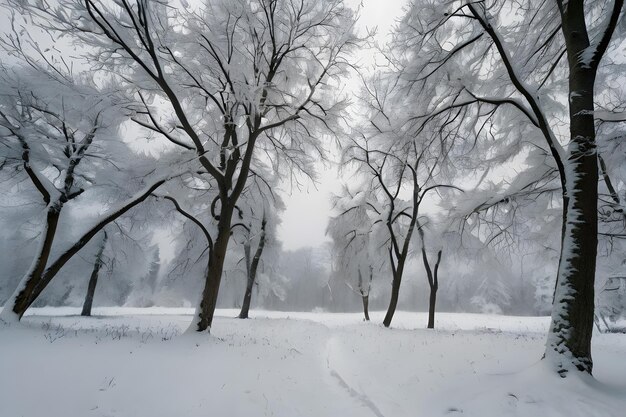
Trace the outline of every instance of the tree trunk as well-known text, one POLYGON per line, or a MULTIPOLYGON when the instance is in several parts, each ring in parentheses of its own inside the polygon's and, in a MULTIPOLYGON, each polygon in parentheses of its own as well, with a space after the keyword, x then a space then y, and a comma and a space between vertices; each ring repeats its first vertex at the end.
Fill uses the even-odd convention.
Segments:
POLYGON ((105 230, 101 244, 98 251, 96 255, 94 266, 89 282, 85 300, 82 309, 81 316, 91 316, 91 311, 94 297, 99 275, 99 271, 103 263, 102 258, 108 237, 105 230))
POLYGON ((222 276, 225 257, 230 239, 231 229, 231 222, 234 206, 229 205, 225 205, 220 214, 217 237, 211 253, 205 281, 205 285, 202 293, 200 302, 196 310, 195 320, 190 326, 199 332, 206 331, 210 332, 215 310, 222 276))
POLYGON ((385 327, 389 327, 396 309, 399 297, 399 292, 405 264, 408 254, 408 250, 412 234, 415 226, 417 215, 417 209, 414 208, 413 217, 403 244, 403 248, 398 258, 398 263, 393 273, 392 290, 390 302, 383 323, 385 327))
POLYGON ((399 296, 399 292, 402 278, 402 272, 404 263, 403 259, 398 266, 398 270, 394 276, 392 283, 392 289, 390 303, 387 310, 383 323, 385 327, 389 327, 394 316, 398 301, 399 296))
POLYGON ((569 97, 570 143, 565 172, 564 215, 563 235, 551 322, 546 345, 545 358, 552 362, 559 374, 564 378, 571 369, 592 373, 593 366, 591 347, 594 313, 594 288, 597 248, 597 210, 598 162, 595 139, 594 110, 594 88, 597 66, 607 46, 624 2, 616 0, 610 21, 599 43, 590 45, 585 19, 585 2, 572 0, 566 3, 558 2, 562 18, 562 28, 568 56, 569 72, 569 97))
POLYGON ((429 306, 428 321, 427 328, 430 329, 434 329, 435 315, 436 302, 437 292, 437 288, 432 286, 430 288, 429 306))
POLYGON ((251 300, 253 286, 254 282, 251 278, 251 274, 250 267, 251 269, 250 248, 250 239, 244 244, 244 255, 246 266, 246 287, 243 300, 241 309, 238 318, 244 319, 248 318, 249 308, 251 300))
POLYGON ((35 293, 37 285, 40 284, 51 250, 55 236, 61 211, 63 205, 61 201, 57 201, 49 204, 46 216, 46 221, 38 249, 33 261, 29 269, 21 280, 19 285, 12 295, 7 301, 0 315, 0 320, 7 322, 15 322, 20 320, 28 307, 33 302, 36 297, 35 293))
POLYGON ((422 227, 418 226, 418 230, 422 241, 422 248, 421 248, 423 264, 425 269, 430 290, 429 301, 429 307, 427 329, 434 329, 437 293, 439 285, 438 278, 438 272, 443 250, 441 249, 438 251, 435 265, 433 269, 431 268, 426 249, 425 235, 422 227))
MULTIPOLYGON (((390 249, 390 258, 393 272, 392 291, 390 303, 385 317, 383 323, 385 327, 389 327, 397 306, 400 286, 403 274, 403 271, 408 255, 411 238, 418 220, 419 206, 421 201, 419 184, 417 178, 416 167, 409 166, 411 170, 413 182, 413 205, 411 219, 401 250, 398 250, 397 241, 394 234, 395 233, 392 227, 392 217, 393 209, 389 211, 389 215, 387 225, 392 241, 392 248, 395 248, 397 263, 396 267, 393 266, 393 259, 392 252, 390 249)), ((421 228, 418 224, 418 230, 421 228)))
POLYGON ((571 142, 567 166, 566 191, 567 197, 564 201, 564 229, 551 323, 546 349, 546 357, 554 362, 559 373, 565 376, 572 364, 581 371, 592 372, 591 343, 594 307, 594 288, 597 246, 597 192, 598 172, 593 115, 593 74, 585 74, 581 73, 570 73, 570 92, 587 91, 591 94, 582 94, 570 100, 570 122, 571 142))
POLYGON ((369 295, 367 294, 362 294, 362 297, 363 309, 365 321, 370 321, 369 312, 369 295))
POLYGON ((198 308, 197 320, 195 324, 196 330, 200 332, 205 331, 210 332, 222 276, 224 261, 230 236, 230 232, 226 233, 220 232, 217 237, 213 252, 205 280, 205 286, 202 293, 202 298, 198 308))
POLYGON ((246 288, 243 301, 241 310, 238 318, 245 319, 249 318, 249 310, 251 302, 252 292, 253 287, 254 283, 254 279, 252 277, 248 277, 246 288))
POLYGON ((263 217, 261 228, 259 244, 255 253, 255 255, 248 269, 248 277, 246 289, 239 318, 246 319, 248 317, 252 294, 252 290, 255 282, 257 269, 262 255, 265 243, 265 231, 266 221, 263 217))

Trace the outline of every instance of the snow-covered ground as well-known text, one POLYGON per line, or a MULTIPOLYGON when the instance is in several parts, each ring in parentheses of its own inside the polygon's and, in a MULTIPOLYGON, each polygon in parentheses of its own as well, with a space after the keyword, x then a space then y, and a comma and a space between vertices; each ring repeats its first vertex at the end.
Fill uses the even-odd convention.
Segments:
POLYGON ((0 417, 68 417, 111 416, 144 417, 247 416, 321 417, 378 416, 394 417, 413 416, 451 416, 502 417, 513 416, 622 417, 626 415, 626 335, 595 335, 594 340, 595 378, 561 378, 554 376, 540 360, 549 318, 535 318, 439 313, 435 332, 424 329, 426 314, 398 312, 392 330, 381 327, 383 312, 372 312, 373 323, 363 323, 360 314, 253 312, 251 320, 238 320, 234 310, 220 310, 211 335, 185 333, 193 312, 185 309, 95 309, 93 318, 77 317, 78 309, 36 309, 18 326, 0 328, 0 417))

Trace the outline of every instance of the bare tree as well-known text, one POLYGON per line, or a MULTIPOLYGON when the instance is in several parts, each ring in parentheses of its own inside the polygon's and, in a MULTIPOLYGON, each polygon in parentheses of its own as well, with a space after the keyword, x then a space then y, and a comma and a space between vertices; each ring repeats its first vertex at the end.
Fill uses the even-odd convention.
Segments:
POLYGON ((254 151, 264 143, 271 144, 274 155, 267 155, 271 161, 278 155, 287 155, 296 167, 308 168, 306 151, 321 152, 316 136, 333 133, 336 124, 333 120, 344 104, 324 89, 326 84, 335 82, 348 66, 347 55, 357 40, 352 33, 353 12, 339 1, 307 2, 269 0, 253 4, 243 0, 210 2, 195 8, 176 8, 161 2, 143 0, 108 3, 91 0, 63 2, 56 10, 38 2, 29 3, 28 10, 56 30, 74 35, 97 49, 90 57, 100 65, 118 75, 117 80, 128 87, 138 99, 136 123, 155 133, 185 153, 196 154, 205 182, 216 186, 217 194, 209 207, 217 225, 217 233, 212 245, 203 292, 192 327, 199 331, 209 330, 212 322, 237 203, 253 170, 254 151), (160 103, 159 109, 148 104, 155 99, 160 103))
POLYGON ((431 262, 428 257, 427 248, 424 229, 425 225, 418 225, 418 230, 421 241, 421 249, 422 259, 426 274, 430 290, 429 299, 428 319, 427 328, 434 329, 437 296, 437 292, 439 288, 439 283, 438 274, 442 256, 443 249, 438 249, 434 267, 431 267, 431 262))
POLYGON ((389 143, 385 137, 383 143, 384 148, 373 148, 377 138, 369 139, 362 136, 361 140, 354 139, 351 146, 345 150, 350 162, 359 164, 370 178, 373 191, 370 195, 375 197, 377 201, 368 201, 367 206, 378 216, 374 223, 384 225, 385 237, 382 245, 385 249, 392 275, 391 299, 383 323, 386 327, 390 326, 398 302, 400 288, 406 264, 409 258, 411 242, 414 232, 419 223, 420 206, 429 192, 442 188, 457 188, 452 186, 436 183, 434 177, 438 164, 438 159, 429 160, 431 141, 424 145, 415 140, 409 140, 404 147, 399 147, 397 143, 389 143), (408 184, 409 198, 405 200, 401 198, 401 192, 408 184))
POLYGON ((369 78, 364 77, 362 93, 360 99, 365 112, 363 127, 357 129, 344 145, 344 159, 359 170, 369 181, 368 210, 372 212, 373 224, 384 231, 380 248, 385 248, 388 264, 391 271, 392 281, 390 301, 383 324, 389 328, 398 303, 400 287, 407 262, 411 254, 411 243, 416 228, 420 229, 421 205, 432 192, 440 193, 444 189, 461 190, 449 182, 447 172, 451 159, 451 154, 457 143, 458 135, 454 127, 450 130, 449 125, 454 124, 458 116, 438 118, 434 116, 425 121, 420 118, 406 93, 411 86, 403 77, 403 72, 399 70, 404 63, 393 58, 397 49, 390 48, 384 52, 388 60, 388 68, 369 78))
MULTIPOLYGON (((99 202, 94 191, 98 181, 119 185, 114 193, 123 193, 124 187, 134 183, 123 176, 140 174, 140 169, 135 173, 112 170, 109 164, 122 163, 127 156, 117 159, 117 151, 128 150, 115 140, 104 141, 103 137, 116 137, 115 133, 120 121, 118 105, 107 96, 107 90, 98 89, 92 84, 76 81, 72 74, 39 66, 21 50, 17 38, 10 38, 16 45, 14 50, 24 65, 20 67, 2 67, 0 75, 1 100, 0 105, 0 128, 12 161, 18 163, 46 207, 37 249, 31 264, 1 314, 3 321, 18 321, 64 264, 82 248, 108 223, 114 220, 144 200, 155 189, 164 183, 168 176, 156 179, 145 188, 106 212, 74 242, 50 260, 65 205, 88 197, 94 205, 99 202)), ((140 159, 136 159, 137 167, 141 167, 140 159)))
MULTIPOLYGON (((416 2, 405 18, 407 23, 422 34, 413 44, 422 60, 413 67, 410 77, 418 83, 431 83, 446 72, 456 92, 431 106, 429 114, 439 114, 473 106, 475 115, 486 110, 501 121, 525 118, 544 141, 558 173, 563 196, 563 213, 561 250, 552 320, 545 356, 563 377, 572 368, 591 373, 592 365, 590 345, 593 322, 594 284, 597 247, 597 199, 598 171, 594 119, 594 95, 596 75, 602 59, 608 49, 623 8, 623 1, 602 1, 587 9, 583 1, 555 2, 525 1, 513 4, 496 0, 475 2, 457 1, 446 2, 446 11, 421 20, 419 12, 422 2, 416 2), (558 134, 558 123, 555 117, 559 112, 568 113, 569 138, 558 134), (562 59, 567 56, 568 85, 564 85, 554 76, 555 70, 563 66, 562 59), (550 93, 569 97, 569 108, 565 110, 547 97, 550 93), (510 22, 503 18, 513 12, 527 16, 522 20, 510 22), (590 25, 585 18, 592 16, 597 26, 590 25)), ((509 148, 509 152, 518 153, 519 148, 509 148)), ((409 29, 412 35, 415 40, 416 30, 409 29)), ((501 139, 502 146, 506 146, 507 140, 501 139)))

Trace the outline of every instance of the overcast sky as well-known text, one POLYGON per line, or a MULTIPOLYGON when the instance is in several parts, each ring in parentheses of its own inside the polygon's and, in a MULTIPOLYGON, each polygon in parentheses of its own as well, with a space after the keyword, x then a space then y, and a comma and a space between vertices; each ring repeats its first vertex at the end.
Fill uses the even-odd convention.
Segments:
MULTIPOLYGON (((325 231, 330 213, 330 198, 332 193, 338 191, 341 183, 349 180, 349 178, 338 179, 337 166, 332 163, 324 165, 318 164, 318 183, 314 185, 308 180, 304 182, 301 190, 293 189, 290 195, 283 195, 286 207, 278 233, 285 249, 296 249, 308 246, 318 246, 329 240, 325 235, 325 231)), ((359 31, 363 33, 368 29, 378 28, 376 41, 382 44, 389 37, 389 33, 397 19, 401 16, 402 8, 408 0, 345 0, 349 3, 353 3, 355 7, 361 5, 360 19, 357 26, 359 31)), ((361 51, 361 55, 357 58, 361 64, 372 62, 371 52, 361 51)), ((46 48, 48 38, 42 34, 31 32, 32 36, 46 48)), ((0 14, 0 31, 6 30, 9 19, 8 15, 0 14)), ((164 235, 155 239, 164 245, 168 244, 170 238, 164 239, 164 235)), ((360 84, 356 78, 348 83, 356 86, 360 84)), ((56 48, 63 48, 63 42, 56 42, 56 48)), ((142 148, 146 146, 144 142, 134 144, 142 148)), ((338 159, 338 155, 330 155, 334 160, 338 159)))
MULTIPOLYGON (((330 213, 330 197, 333 192, 337 192, 341 183, 349 181, 349 177, 339 179, 336 165, 326 166, 319 164, 318 169, 319 174, 317 188, 311 182, 306 182, 302 190, 293 190, 292 194, 284 196, 286 210, 282 218, 282 223, 279 227, 279 238, 283 243, 285 249, 296 249, 308 246, 318 246, 329 240, 325 233, 330 213)), ((363 0, 358 27, 361 31, 378 26, 377 41, 382 44, 387 37, 395 22, 401 15, 402 7, 406 4, 406 0, 363 0)), ((366 60, 369 56, 361 56, 360 60, 366 60)), ((355 4, 360 3, 355 0, 355 4)))

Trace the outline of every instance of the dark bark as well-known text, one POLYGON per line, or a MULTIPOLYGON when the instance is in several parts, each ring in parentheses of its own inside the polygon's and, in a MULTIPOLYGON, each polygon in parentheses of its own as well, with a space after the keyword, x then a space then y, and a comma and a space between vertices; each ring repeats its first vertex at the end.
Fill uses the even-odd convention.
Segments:
POLYGON ((40 249, 29 272, 24 285, 15 298, 13 302, 12 310, 20 320, 27 309, 37 296, 34 296, 37 287, 41 282, 41 278, 49 258, 55 236, 62 207, 62 202, 58 201, 48 207, 44 234, 40 249))
POLYGON ((591 373, 593 368, 591 347, 594 313, 594 288, 597 246, 598 159, 595 140, 594 109, 594 85, 599 62, 605 52, 623 5, 623 0, 616 0, 605 32, 597 45, 591 47, 585 20, 585 8, 583 0, 571 0, 566 3, 558 0, 569 65, 569 88, 570 150, 567 160, 566 183, 564 199, 564 228, 551 325, 545 355, 553 361, 560 375, 565 376, 572 365, 581 371, 591 373))
POLYGON ((22 154, 23 166, 32 183, 41 195, 41 196, 47 206, 50 202, 51 197, 50 194, 44 185, 43 185, 34 169, 32 168, 30 158, 30 148, 27 142, 22 136, 16 135, 18 139, 22 145, 23 150, 22 154))
POLYGON ((429 311, 427 328, 432 329, 434 328, 436 305, 437 292, 439 287, 438 276, 438 271, 441 260, 442 250, 438 250, 437 259, 434 269, 435 270, 431 270, 430 264, 428 260, 427 254, 424 246, 422 248, 422 255, 429 285, 430 290, 429 301, 429 311))
POLYGON ((91 311, 96 287, 98 282, 99 272, 103 263, 103 254, 106 244, 108 237, 105 230, 101 244, 95 258, 94 267, 91 274, 86 295, 81 314, 81 316, 91 316, 91 311))
POLYGON ((248 248, 248 255, 246 261, 248 263, 247 270, 248 275, 246 289, 239 318, 245 319, 248 318, 250 305, 251 304, 252 290, 255 282, 257 269, 262 255, 265 244, 265 235, 266 221, 264 217, 261 224, 260 239, 254 257, 251 263, 249 261, 249 245, 248 248))
POLYGON ((396 310, 399 297, 399 292, 401 284, 406 257, 405 256, 398 260, 398 265, 392 281, 392 288, 390 301, 383 323, 385 327, 389 327, 391 323, 396 310))
MULTIPOLYGON (((591 345, 594 305, 594 288, 597 247, 597 191, 598 173, 597 158, 595 152, 595 135, 592 114, 587 115, 588 123, 580 122, 581 117, 571 114, 571 122, 572 148, 578 148, 570 154, 568 161, 572 167, 572 185, 568 190, 568 206, 565 212, 565 230, 561 254, 561 260, 555 295, 552 331, 562 343, 552 344, 551 348, 560 353, 571 352, 578 370, 592 372, 591 345)), ((587 82, 570 82, 570 88, 590 88, 593 92, 593 78, 587 82)), ((593 105, 592 96, 589 101, 581 106, 570 103, 571 113, 593 105)), ((582 97, 571 101, 583 102, 582 97)))
POLYGON ((434 329, 437 293, 439 286, 438 275, 438 271, 442 256, 442 250, 438 250, 435 266, 432 268, 427 254, 425 236, 422 226, 418 224, 418 231, 422 242, 422 246, 421 250, 423 263, 425 270, 430 290, 429 299, 429 307, 427 328, 434 329))
POLYGON ((251 302, 253 285, 254 285, 254 280, 250 277, 248 277, 244 297, 242 304, 241 310, 238 316, 241 319, 245 319, 249 318, 249 310, 251 302))
POLYGON ((218 234, 209 257, 209 262, 199 308, 197 320, 195 324, 196 330, 200 332, 210 330, 212 323, 216 306, 222 275, 224 262, 230 238, 232 211, 235 207, 224 207, 220 215, 218 226, 218 234))
MULTIPOLYGON (((390 259, 392 262, 392 274, 393 272, 392 287, 390 302, 386 314, 383 321, 383 324, 386 328, 390 326, 397 307, 399 296, 399 292, 402 279, 405 262, 408 254, 408 250, 400 253, 397 259, 397 266, 393 262, 393 258, 392 249, 389 249, 390 255, 390 259)), ((409 235, 405 240, 405 246, 408 248, 406 244, 409 241, 411 232, 409 235)), ((412 227, 408 230, 412 232, 412 227)))
POLYGON ((435 317, 436 306, 437 288, 430 287, 429 305, 428 320, 427 328, 430 329, 434 329, 435 317))
MULTIPOLYGON (((415 228, 417 221, 421 199, 419 185, 417 177, 416 167, 405 165, 411 171, 413 184, 413 194, 412 199, 413 205, 407 232, 401 248, 399 246, 395 233, 393 229, 394 201, 398 194, 396 192, 395 197, 391 198, 391 207, 387 221, 387 227, 389 231, 392 243, 392 247, 389 249, 389 253, 393 274, 391 298, 383 323, 385 327, 389 327, 396 311, 399 296, 399 292, 405 265, 408 255, 411 238, 415 228), (397 264, 394 261, 394 253, 397 264)), ((391 197, 390 193, 386 191, 387 195, 391 197)), ((380 175, 379 179, 383 185, 380 175)))
POLYGON ((424 239, 424 233, 420 227, 420 234, 422 238, 422 259, 424 262, 424 269, 426 269, 426 277, 428 280, 428 285, 430 288, 430 294, 428 302, 428 324, 426 327, 429 329, 435 329, 435 308, 437 304, 437 292, 439 289, 439 266, 441 263, 441 257, 442 251, 437 252, 437 261, 434 269, 431 269, 426 250, 424 239))
MULTIPOLYGON (((204 288, 202 294, 195 326, 197 332, 210 331, 215 310, 221 282, 224 262, 230 238, 233 212, 235 211, 237 202, 245 186, 250 169, 255 142, 262 131, 259 127, 261 123, 261 116, 256 116, 254 126, 249 126, 249 135, 248 144, 233 189, 229 196, 227 191, 235 178, 235 163, 227 165, 223 179, 227 181, 228 187, 222 182, 219 199, 222 205, 218 219, 218 234, 211 254, 204 288)), ((237 156, 239 151, 235 150, 237 156)))

